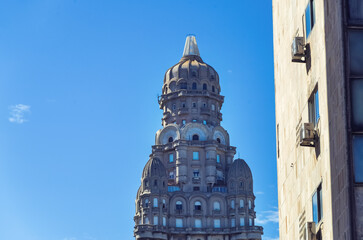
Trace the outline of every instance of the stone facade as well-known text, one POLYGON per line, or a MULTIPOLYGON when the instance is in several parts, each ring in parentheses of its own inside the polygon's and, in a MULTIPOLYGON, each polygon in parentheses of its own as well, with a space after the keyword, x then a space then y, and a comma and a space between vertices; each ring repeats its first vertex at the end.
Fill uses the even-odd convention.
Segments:
MULTIPOLYGON (((355 0, 327 0, 323 1, 311 0, 298 1, 282 0, 273 0, 273 28, 275 76, 276 126, 279 210, 280 232, 280 239, 306 239, 306 222, 314 222, 314 198, 316 192, 321 193, 319 199, 322 209, 321 218, 316 221, 316 239, 363 239, 363 208, 362 183, 355 182, 353 173, 354 169, 352 149, 352 137, 361 134, 363 129, 353 132, 351 125, 351 102, 349 55, 348 37, 351 30, 362 31, 363 7, 355 0), (312 100, 318 91, 318 116, 317 121, 313 122, 315 131, 315 147, 305 147, 300 145, 300 133, 303 123, 312 122, 311 116, 313 111, 312 100), (305 56, 302 63, 292 62, 291 48, 293 39, 298 36, 304 38, 305 56), (348 10, 355 6, 361 20, 353 21, 348 10)), ((363 56, 363 40, 360 51, 363 56)))
POLYGON ((141 185, 137 193, 136 202, 135 227, 134 234, 136 239, 213 240, 261 239, 263 228, 254 224, 256 215, 254 201, 252 173, 245 161, 241 159, 233 160, 237 149, 230 145, 228 132, 219 124, 222 120, 221 109, 224 99, 220 92, 219 78, 218 73, 201 59, 194 36, 188 36, 182 59, 166 72, 162 89, 162 94, 159 100, 160 107, 163 111, 162 128, 156 133, 155 144, 152 148, 150 159, 146 164, 142 174, 141 185))

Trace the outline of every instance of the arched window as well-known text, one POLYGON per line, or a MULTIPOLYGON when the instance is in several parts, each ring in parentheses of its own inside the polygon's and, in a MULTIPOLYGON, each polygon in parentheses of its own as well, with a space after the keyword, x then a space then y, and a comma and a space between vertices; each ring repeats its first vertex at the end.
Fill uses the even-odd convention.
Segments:
POLYGON ((243 189, 244 189, 244 182, 242 180, 240 183, 240 188, 243 189))
POLYGON ((145 187, 146 187, 150 186, 148 184, 148 180, 145 180, 144 183, 145 187))
POLYGON ((220 203, 217 201, 216 200, 213 204, 213 209, 216 210, 220 210, 220 203))
POLYGON ((201 210, 202 209, 201 202, 200 201, 196 201, 194 205, 195 210, 201 210))
POLYGON ((197 89, 197 84, 195 82, 192 84, 192 88, 193 90, 197 89))
POLYGON ((240 208, 244 208, 244 200, 242 199, 240 199, 240 208))
POLYGON ((159 199, 155 198, 153 200, 153 207, 158 207, 158 200, 159 199))
POLYGON ((180 89, 187 89, 187 83, 185 82, 181 82, 180 85, 180 89))
POLYGON ((216 139, 219 144, 221 143, 221 139, 219 138, 216 139))
POLYGON ((169 137, 168 142, 170 142, 168 143, 173 142, 173 137, 169 137))
POLYGON ((203 86, 203 90, 207 90, 207 84, 204 83, 203 86))
POLYGON ((199 140, 199 136, 196 134, 195 133, 192 137, 192 140, 199 140))
POLYGON ((215 88, 216 87, 212 86, 212 92, 215 92, 215 88))
POLYGON ((158 185, 157 180, 154 180, 154 186, 157 186, 158 185))
POLYGON ((176 210, 182 210, 183 206, 182 208, 182 202, 181 201, 177 201, 176 204, 176 210))

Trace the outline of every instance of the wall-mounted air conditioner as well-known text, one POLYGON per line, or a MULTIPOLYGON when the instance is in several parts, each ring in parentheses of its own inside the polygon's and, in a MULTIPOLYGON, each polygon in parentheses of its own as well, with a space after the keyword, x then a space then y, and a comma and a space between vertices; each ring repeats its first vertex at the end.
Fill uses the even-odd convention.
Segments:
POLYGON ((304 37, 294 37, 291 48, 292 58, 292 62, 305 62, 305 46, 304 37))
POLYGON ((316 229, 315 222, 307 222, 306 225, 306 229, 305 227, 306 233, 306 240, 316 240, 316 229))
POLYGON ((315 132, 314 125, 313 123, 303 123, 300 130, 300 146, 314 147, 315 145, 316 140, 316 136, 315 132))

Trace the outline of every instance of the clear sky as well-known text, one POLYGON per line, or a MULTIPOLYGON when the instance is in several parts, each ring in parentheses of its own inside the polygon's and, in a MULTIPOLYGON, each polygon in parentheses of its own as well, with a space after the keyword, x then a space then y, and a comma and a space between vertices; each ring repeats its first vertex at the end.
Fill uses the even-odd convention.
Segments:
POLYGON ((2 1, 0 9, 0 240, 133 240, 134 202, 144 165, 148 159, 157 131, 161 126, 162 112, 157 105, 157 96, 161 91, 165 71, 181 59, 186 35, 192 33, 196 35, 201 57, 219 72, 224 104, 222 108, 223 118, 222 126, 229 132, 232 145, 237 147, 238 155, 250 165, 254 178, 254 189, 256 196, 257 224, 262 225, 265 233, 264 240, 278 239, 276 156, 275 141, 274 93, 272 26, 272 0, 250 1, 245 0, 227 1, 166 1, 54 0, 48 1, 28 0, 2 1))

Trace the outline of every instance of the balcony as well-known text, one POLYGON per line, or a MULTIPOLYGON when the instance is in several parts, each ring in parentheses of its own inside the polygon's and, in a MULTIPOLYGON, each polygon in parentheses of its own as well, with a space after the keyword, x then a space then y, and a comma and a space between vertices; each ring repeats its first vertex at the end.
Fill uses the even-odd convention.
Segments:
POLYGON ((200 183, 201 180, 200 177, 193 177, 192 180, 193 183, 200 183))
POLYGON ((213 215, 217 215, 221 214, 221 210, 219 209, 215 209, 213 210, 212 211, 213 215))
POLYGON ((210 109, 206 107, 202 107, 200 110, 201 115, 202 114, 209 115, 211 114, 211 110, 210 109))
POLYGON ((238 213, 241 214, 245 213, 245 208, 241 207, 243 208, 238 208, 238 213))
POLYGON ((178 215, 182 215, 183 213, 183 209, 175 209, 175 214, 178 215))
POLYGON ((152 212, 157 213, 159 212, 159 208, 157 207, 152 207, 152 212))
POLYGON ((178 111, 178 115, 184 115, 189 113, 189 108, 188 108, 184 107, 186 108, 179 108, 178 111))
POLYGON ((227 188, 225 187, 213 187, 212 192, 217 192, 226 193, 227 192, 227 188))
POLYGON ((194 215, 198 215, 199 216, 203 214, 202 210, 200 209, 194 209, 193 213, 194 215))

